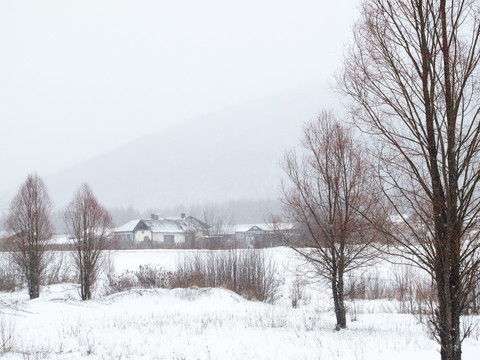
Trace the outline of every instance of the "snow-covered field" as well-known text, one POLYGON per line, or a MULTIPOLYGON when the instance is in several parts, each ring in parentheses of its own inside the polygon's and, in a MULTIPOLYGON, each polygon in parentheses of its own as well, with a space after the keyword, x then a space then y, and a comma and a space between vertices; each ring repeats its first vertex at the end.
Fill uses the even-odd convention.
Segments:
MULTIPOLYGON (((248 301, 236 294, 224 289, 213 289, 133 290, 104 297, 100 286, 97 291, 95 300, 80 302, 76 284, 62 284, 43 287, 39 299, 30 301, 26 292, 0 293, 0 341, 5 359, 226 359, 370 359, 439 359, 438 346, 428 335, 423 326, 412 315, 398 313, 399 305, 394 301, 381 300, 371 301, 357 301, 354 306, 357 320, 348 322, 348 329, 338 332, 334 331, 335 320, 328 289, 317 285, 306 289, 306 295, 298 308, 293 308, 289 296, 293 276, 289 270, 296 262, 288 248, 268 249, 278 263, 279 275, 282 281, 281 295, 274 305, 253 301, 248 301)), ((171 250, 144 250, 138 251, 119 251, 112 253, 115 271, 133 270, 144 264, 159 265, 169 269, 187 252, 171 250)), ((463 359, 478 359, 480 352, 480 332, 478 327, 463 344, 463 359)))

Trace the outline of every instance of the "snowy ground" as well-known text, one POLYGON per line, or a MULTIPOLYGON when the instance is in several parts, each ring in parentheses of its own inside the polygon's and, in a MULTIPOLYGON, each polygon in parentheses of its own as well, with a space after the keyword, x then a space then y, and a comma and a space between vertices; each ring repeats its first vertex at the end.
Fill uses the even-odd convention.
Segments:
MULTIPOLYGON (((279 275, 286 278, 282 287, 282 297, 273 305, 246 300, 230 291, 219 289, 134 290, 103 297, 99 288, 95 300, 80 302, 76 284, 63 284, 44 287, 38 300, 29 301, 26 291, 14 293, 0 293, 0 339, 5 359, 226 359, 404 359, 439 359, 437 343, 429 338, 423 326, 411 315, 398 313, 398 303, 388 300, 356 302, 356 321, 349 321, 347 330, 338 332, 333 330, 335 322, 327 289, 311 290, 298 308, 292 308, 288 294, 290 274, 286 268, 294 262, 288 249, 270 249, 280 265, 279 275)), ((149 251, 120 251, 113 254, 116 273, 146 264, 161 265, 170 269, 185 252, 169 250, 149 251)), ((463 346, 463 359, 477 359, 480 352, 480 334, 478 327, 463 346)))

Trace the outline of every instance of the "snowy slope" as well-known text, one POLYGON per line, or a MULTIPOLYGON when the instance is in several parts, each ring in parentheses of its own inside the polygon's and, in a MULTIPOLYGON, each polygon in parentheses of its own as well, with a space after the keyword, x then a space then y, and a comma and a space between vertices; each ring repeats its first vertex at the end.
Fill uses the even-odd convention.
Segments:
MULTIPOLYGON (((386 313, 361 315, 359 321, 351 323, 346 331, 336 332, 332 329, 333 319, 331 313, 317 309, 315 305, 294 309, 286 305, 269 305, 257 302, 249 302, 226 290, 216 289, 189 289, 132 291, 114 295, 97 301, 83 302, 72 299, 76 293, 72 285, 57 285, 44 290, 42 297, 37 300, 3 299, 4 324, 13 327, 12 349, 5 358, 22 358, 23 354, 29 354, 33 357, 67 359, 77 358, 106 359, 315 359, 383 359, 387 354, 389 359, 401 359, 407 356, 411 359, 435 358, 437 345, 424 335, 421 327, 412 316, 386 313)), ((472 344, 472 352, 475 347, 479 350, 477 341, 472 344)))

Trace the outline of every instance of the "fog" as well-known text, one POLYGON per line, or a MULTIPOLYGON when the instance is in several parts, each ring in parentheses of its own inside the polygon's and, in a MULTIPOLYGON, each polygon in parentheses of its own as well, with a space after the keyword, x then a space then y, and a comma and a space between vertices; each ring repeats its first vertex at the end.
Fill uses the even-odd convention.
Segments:
POLYGON ((88 181, 100 200, 108 207, 163 208, 242 199, 276 199, 281 172, 279 163, 285 149, 297 143, 302 123, 311 119, 324 107, 337 107, 339 102, 328 88, 340 64, 345 45, 351 37, 351 28, 356 12, 356 1, 253 1, 231 2, 210 0, 173 2, 140 0, 132 1, 12 1, 0 1, 0 118, 2 133, 0 140, 0 208, 5 211, 12 196, 27 174, 35 171, 46 180, 56 208, 63 207, 81 182, 88 181))

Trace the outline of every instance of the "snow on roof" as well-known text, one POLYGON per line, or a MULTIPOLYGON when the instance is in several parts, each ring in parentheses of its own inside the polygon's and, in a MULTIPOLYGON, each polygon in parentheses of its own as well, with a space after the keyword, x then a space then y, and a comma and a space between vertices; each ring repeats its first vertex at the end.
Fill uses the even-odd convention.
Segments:
POLYGON ((168 217, 156 219, 133 220, 115 229, 115 232, 133 232, 135 228, 139 222, 143 222, 152 232, 159 233, 184 233, 191 230, 195 231, 202 230, 207 230, 208 226, 202 222, 195 218, 188 216, 190 217, 168 217))
POLYGON ((154 220, 142 220, 153 232, 172 233, 176 232, 183 233, 189 231, 200 231, 208 229, 208 225, 197 219, 193 217, 190 216, 186 217, 170 217, 162 218, 154 220))
POLYGON ((132 220, 114 230, 116 232, 133 232, 134 229, 141 220, 132 220))
POLYGON ((164 218, 156 220, 142 220, 149 228, 152 232, 167 233, 182 233, 186 231, 183 225, 183 222, 169 218, 164 218))
POLYGON ((238 232, 246 232, 255 227, 257 227, 264 231, 268 231, 270 229, 267 229, 266 224, 238 224, 233 226, 233 230, 237 233, 238 232))
POLYGON ((274 230, 275 229, 285 230, 292 229, 294 225, 287 223, 281 223, 277 224, 267 223, 256 223, 254 224, 239 224, 231 226, 231 230, 235 233, 239 233, 246 232, 250 230, 255 227, 256 227, 266 232, 270 232, 274 230))

